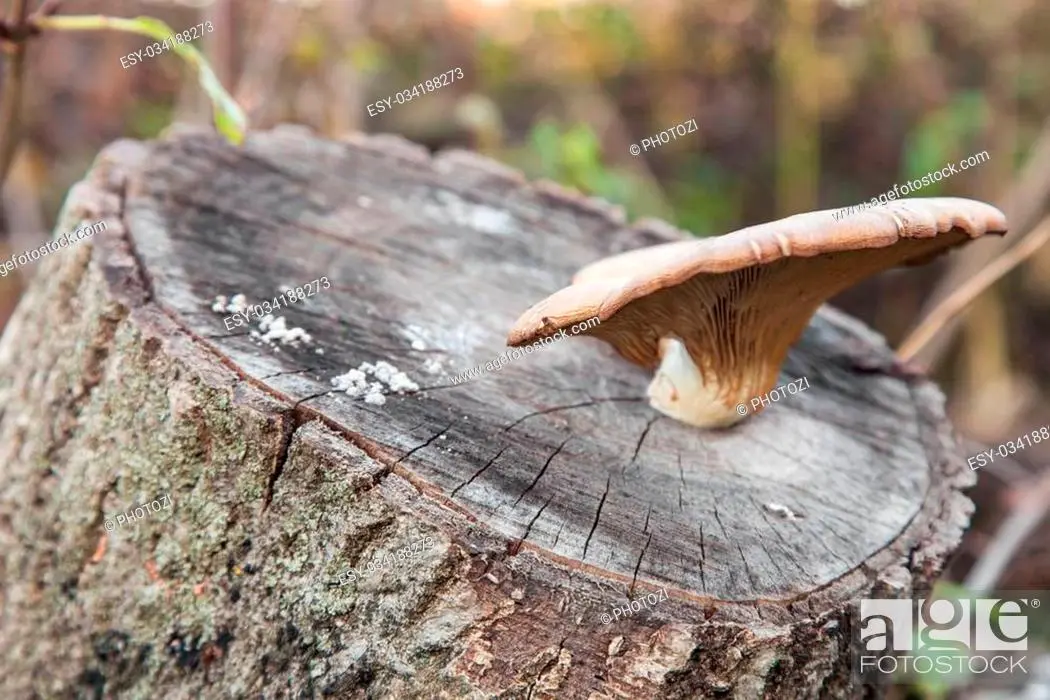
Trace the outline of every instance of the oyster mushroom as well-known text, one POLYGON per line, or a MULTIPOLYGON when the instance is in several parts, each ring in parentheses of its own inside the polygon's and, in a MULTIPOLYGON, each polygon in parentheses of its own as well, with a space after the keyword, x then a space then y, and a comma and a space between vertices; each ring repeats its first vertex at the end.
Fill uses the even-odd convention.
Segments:
POLYGON ((584 332, 611 344, 625 359, 656 372, 647 391, 652 407, 685 423, 703 427, 726 427, 744 418, 736 408, 775 387, 782 362, 820 305, 840 291, 874 274, 896 266, 923 264, 952 248, 988 233, 1003 235, 1008 228, 1004 214, 989 204, 961 198, 912 198, 893 202, 837 221, 829 210, 806 213, 742 229, 719 237, 669 243, 612 256, 582 268, 570 285, 531 307, 517 320, 507 338, 508 346, 523 346, 597 315, 602 321, 584 332))

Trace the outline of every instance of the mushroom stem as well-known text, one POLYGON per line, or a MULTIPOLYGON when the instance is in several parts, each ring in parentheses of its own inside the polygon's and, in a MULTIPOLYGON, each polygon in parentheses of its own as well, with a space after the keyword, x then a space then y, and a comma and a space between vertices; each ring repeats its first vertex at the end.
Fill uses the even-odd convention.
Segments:
POLYGON ((737 408, 746 398, 734 403, 714 377, 705 378, 690 356, 683 342, 675 336, 665 336, 659 342, 660 364, 647 390, 651 406, 666 415, 686 423, 704 428, 718 428, 731 426, 747 416, 746 403, 743 414, 737 408))

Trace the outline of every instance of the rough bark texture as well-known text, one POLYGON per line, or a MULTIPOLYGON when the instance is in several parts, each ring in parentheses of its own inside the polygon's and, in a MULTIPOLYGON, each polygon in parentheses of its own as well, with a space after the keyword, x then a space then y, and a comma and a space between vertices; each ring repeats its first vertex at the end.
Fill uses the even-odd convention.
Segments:
POLYGON ((972 508, 960 491, 974 480, 957 450, 937 388, 897 366, 881 338, 840 313, 823 309, 789 356, 782 379, 806 376, 812 387, 729 430, 703 432, 659 416, 642 400, 648 376, 591 339, 568 339, 455 387, 450 376, 497 357, 511 321, 532 303, 564 285, 575 269, 604 255, 682 236, 664 223, 627 226, 613 208, 522 177, 468 152, 430 154, 391 136, 326 142, 293 127, 253 135, 240 151, 207 134, 182 132, 153 143, 117 142, 68 198, 59 229, 103 218, 109 228, 74 248, 47 257, 0 343, 0 402, 3 697, 254 698, 738 698, 853 697, 868 691, 851 684, 848 642, 849 602, 869 595, 904 596, 927 588, 958 541, 972 508), (209 306, 217 294, 272 300, 280 284, 301 285, 324 275, 334 285, 280 313, 315 337, 310 346, 275 350, 227 328, 209 306), (330 391, 331 377, 377 359, 394 363, 424 388, 377 406, 330 391), (113 517, 169 493, 175 506, 108 530, 113 517), (668 600, 605 624, 614 607, 664 588, 668 600), (348 585, 333 585, 341 572, 391 555, 395 562, 348 585), (398 550, 428 535, 434 545, 400 560, 398 550), (778 516, 771 504, 786 505, 798 518, 778 516), (430 375, 422 366, 436 359, 444 370, 430 375))

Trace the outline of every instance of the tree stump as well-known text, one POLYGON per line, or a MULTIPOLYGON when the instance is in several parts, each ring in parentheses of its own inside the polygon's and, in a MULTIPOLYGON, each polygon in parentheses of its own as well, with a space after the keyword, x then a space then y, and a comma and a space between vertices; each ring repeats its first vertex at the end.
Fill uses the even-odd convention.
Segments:
POLYGON ((58 229, 103 219, 108 230, 46 258, 0 343, 3 694, 4 698, 752 698, 851 697, 863 691, 851 681, 848 630, 850 602, 866 596, 905 597, 927 589, 958 542, 973 506, 960 491, 972 483, 933 385, 898 366, 879 335, 825 307, 790 353, 781 379, 808 378, 812 387, 725 431, 702 431, 660 416, 643 399, 649 376, 594 339, 567 339, 460 385, 450 379, 503 353, 505 333, 522 310, 564 285, 575 269, 602 256, 686 235, 659 221, 626 225, 620 211, 459 150, 435 155, 397 137, 377 136, 332 143, 284 126, 252 137, 238 150, 209 134, 183 130, 151 143, 121 141, 107 148, 67 199, 58 229), (216 295, 246 294, 251 304, 324 276, 332 285, 278 312, 314 338, 298 347, 261 345, 244 327, 231 332, 211 306, 216 295), (378 360, 390 362, 422 388, 377 402, 332 391, 331 378, 378 360), (153 513, 134 510, 163 496, 173 505, 153 513))

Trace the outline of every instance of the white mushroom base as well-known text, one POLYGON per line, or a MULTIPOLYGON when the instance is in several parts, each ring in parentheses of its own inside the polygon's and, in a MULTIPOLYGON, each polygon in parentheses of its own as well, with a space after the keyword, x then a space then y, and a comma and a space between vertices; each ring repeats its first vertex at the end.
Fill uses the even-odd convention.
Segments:
POLYGON ((681 341, 677 337, 669 336, 661 339, 659 343, 661 363, 647 389, 650 405, 662 413, 685 423, 705 428, 718 428, 731 426, 746 417, 748 410, 741 412, 735 407, 726 407, 725 395, 718 383, 710 378, 706 382, 681 341))

